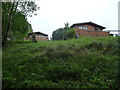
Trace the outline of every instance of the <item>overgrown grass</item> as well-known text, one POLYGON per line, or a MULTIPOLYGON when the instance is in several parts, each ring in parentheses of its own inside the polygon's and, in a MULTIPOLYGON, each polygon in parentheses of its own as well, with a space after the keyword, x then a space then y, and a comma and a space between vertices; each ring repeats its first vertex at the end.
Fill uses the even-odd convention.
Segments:
POLYGON ((75 39, 63 41, 41 41, 37 43, 30 43, 14 44, 13 46, 9 47, 3 48, 3 88, 113 88, 118 87, 118 61, 120 58, 118 55, 119 51, 118 47, 120 46, 118 39, 113 37, 101 38, 92 38, 82 37, 79 39, 75 39))

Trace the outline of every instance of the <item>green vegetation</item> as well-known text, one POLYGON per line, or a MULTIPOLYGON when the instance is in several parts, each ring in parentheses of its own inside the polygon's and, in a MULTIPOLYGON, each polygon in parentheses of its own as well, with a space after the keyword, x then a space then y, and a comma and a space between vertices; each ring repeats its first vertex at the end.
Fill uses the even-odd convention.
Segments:
POLYGON ((75 29, 74 28, 70 28, 69 25, 69 23, 66 23, 64 28, 59 28, 52 33, 52 40, 65 40, 75 38, 75 29))
POLYGON ((24 40, 25 37, 27 37, 28 33, 32 32, 31 23, 30 25, 24 15, 21 14, 23 13, 17 12, 16 15, 15 19, 12 21, 14 22, 12 26, 10 32, 9 30, 8 36, 10 39, 11 40, 18 40, 16 41, 24 40))
POLYGON ((118 47, 120 47, 120 43, 118 39, 118 38, 111 37, 101 38, 93 38, 81 37, 80 39, 76 39, 61 41, 41 41, 37 43, 27 43, 15 44, 10 47, 4 47, 3 50, 3 59, 2 63, 3 67, 3 88, 113 88, 118 87, 118 61, 120 58, 118 55, 119 51, 118 47))
POLYGON ((35 13, 34 12, 38 10, 40 8, 34 3, 36 2, 27 2, 21 1, 21 2, 18 0, 18 2, 12 2, 14 1, 8 2, 2 2, 2 46, 5 46, 7 39, 14 40, 23 40, 26 36, 29 33, 27 32, 32 32, 32 30, 31 26, 28 22, 27 20, 27 16, 31 16, 35 13))

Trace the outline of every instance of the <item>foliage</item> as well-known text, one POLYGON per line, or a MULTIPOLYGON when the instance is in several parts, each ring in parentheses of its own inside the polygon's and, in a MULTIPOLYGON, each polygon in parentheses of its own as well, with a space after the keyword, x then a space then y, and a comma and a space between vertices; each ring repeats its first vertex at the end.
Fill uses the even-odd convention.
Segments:
POLYGON ((29 2, 21 1, 20 3, 19 1, 18 7, 19 7, 21 12, 26 16, 28 16, 32 17, 33 13, 35 15, 37 15, 35 12, 41 8, 39 7, 34 3, 36 2, 29 2))
POLYGON ((112 37, 102 38, 91 38, 83 37, 79 39, 74 39, 63 41, 51 41, 47 42, 43 41, 34 44, 30 43, 17 44, 12 47, 9 47, 3 48, 3 88, 114 88, 118 87, 118 62, 120 58, 117 53, 119 49, 117 48, 120 44, 117 38, 112 37))
POLYGON ((10 32, 13 37, 14 37, 15 34, 15 38, 18 34, 18 32, 20 33, 20 37, 26 36, 24 35, 26 32, 27 29, 28 31, 27 26, 29 26, 29 24, 25 24, 25 22, 28 23, 26 19, 27 16, 32 16, 33 13, 39 9, 40 8, 36 5, 35 4, 34 2, 27 2, 21 1, 23 2, 2 2, 2 45, 4 46, 8 37, 10 34, 10 32), (20 25, 18 28, 18 22, 20 23, 20 25), (20 21, 16 21, 16 20, 20 20, 20 21))
POLYGON ((23 40, 26 36, 27 38, 27 34, 30 32, 32 32, 32 30, 31 26, 27 21, 27 20, 24 15, 23 15, 19 12, 18 11, 14 20, 13 19, 13 24, 11 28, 11 29, 8 34, 8 38, 10 38, 12 40, 23 40))
POLYGON ((75 37, 75 29, 73 28, 68 28, 70 29, 66 30, 65 34, 66 32, 66 36, 65 37, 69 39, 71 39, 75 37))
POLYGON ((55 40, 62 40, 71 39, 75 37, 75 29, 71 28, 70 28, 68 23, 66 23, 64 28, 60 28, 56 30, 52 33, 52 39, 55 40))
POLYGON ((63 30, 64 29, 61 28, 57 29, 57 30, 53 32, 52 37, 53 40, 63 40, 64 36, 63 38, 63 30))

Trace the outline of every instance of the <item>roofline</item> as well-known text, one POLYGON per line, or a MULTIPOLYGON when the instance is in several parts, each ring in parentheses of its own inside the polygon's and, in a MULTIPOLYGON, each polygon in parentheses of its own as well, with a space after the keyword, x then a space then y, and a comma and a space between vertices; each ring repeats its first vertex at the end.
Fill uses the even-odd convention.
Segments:
POLYGON ((45 36, 48 36, 48 34, 45 34, 41 32, 31 32, 33 33, 28 33, 28 35, 35 34, 41 34, 45 36))
POLYGON ((95 23, 94 23, 90 21, 90 22, 77 23, 73 24, 71 27, 71 28, 78 25, 90 24, 94 26, 97 26, 103 29, 106 29, 106 27, 104 27, 95 23))

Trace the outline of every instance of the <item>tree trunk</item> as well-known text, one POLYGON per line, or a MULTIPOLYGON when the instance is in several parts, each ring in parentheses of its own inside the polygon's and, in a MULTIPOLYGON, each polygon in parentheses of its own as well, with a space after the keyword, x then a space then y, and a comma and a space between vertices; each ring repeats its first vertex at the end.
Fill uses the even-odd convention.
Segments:
POLYGON ((15 2, 14 1, 10 10, 10 13, 8 18, 8 24, 7 24, 7 27, 6 30, 4 31, 5 33, 4 33, 5 34, 2 40, 2 46, 4 46, 6 42, 8 36, 8 33, 10 31, 11 25, 12 25, 13 17, 14 16, 14 12, 16 12, 17 6, 18 6, 18 2, 17 2, 16 6, 15 6, 15 2), (15 10, 14 10, 14 7, 15 7, 15 10), (15 11, 13 12, 13 11, 15 11))

